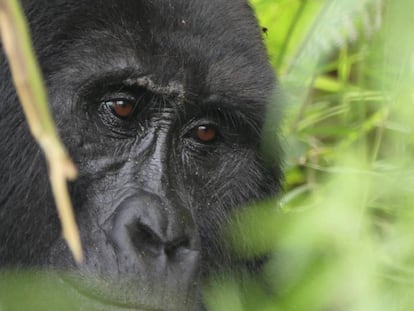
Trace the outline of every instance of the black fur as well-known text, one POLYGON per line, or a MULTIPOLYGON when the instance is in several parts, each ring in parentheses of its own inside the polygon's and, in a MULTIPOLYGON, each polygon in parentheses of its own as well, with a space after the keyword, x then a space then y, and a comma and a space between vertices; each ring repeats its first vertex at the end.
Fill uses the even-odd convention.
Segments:
POLYGON ((243 205, 272 195, 279 189, 280 163, 272 164, 276 171, 267 167, 260 154, 260 141, 267 103, 274 89, 275 82, 262 42, 261 31, 248 4, 241 0, 115 0, 87 1, 63 0, 24 0, 23 4, 29 21, 36 50, 47 85, 52 109, 62 138, 79 169, 80 177, 69 186, 85 252, 85 262, 77 268, 60 234, 60 227, 50 190, 44 157, 30 135, 14 90, 4 53, 0 57, 0 267, 49 267, 77 271, 80 277, 99 278, 95 283, 75 282, 86 292, 92 292, 95 298, 112 304, 133 307, 144 305, 155 309, 178 310, 199 310, 199 279, 224 270, 239 269, 239 260, 230 254, 221 236, 233 211, 243 205), (137 102, 133 115, 126 119, 116 118, 103 103, 120 98, 137 102), (210 125, 219 131, 217 139, 208 143, 198 142, 193 130, 201 125, 210 125))

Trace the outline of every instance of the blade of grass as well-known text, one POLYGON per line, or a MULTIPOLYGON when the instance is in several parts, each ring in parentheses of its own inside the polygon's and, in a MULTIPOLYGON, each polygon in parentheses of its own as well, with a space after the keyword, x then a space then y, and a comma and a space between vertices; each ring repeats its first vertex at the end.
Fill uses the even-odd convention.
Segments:
POLYGON ((288 31, 287 29, 286 35, 279 53, 279 55, 276 62, 276 68, 281 68, 288 48, 290 44, 291 40, 293 36, 293 33, 305 9, 308 2, 309 1, 303 0, 302 0, 296 12, 290 25, 288 31))

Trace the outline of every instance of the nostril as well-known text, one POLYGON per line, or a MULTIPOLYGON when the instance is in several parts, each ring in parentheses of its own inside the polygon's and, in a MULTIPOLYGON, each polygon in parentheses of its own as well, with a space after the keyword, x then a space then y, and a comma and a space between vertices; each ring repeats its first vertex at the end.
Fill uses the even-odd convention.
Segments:
POLYGON ((175 256, 179 253, 183 251, 186 251, 190 249, 190 241, 188 237, 182 237, 180 238, 170 242, 166 243, 165 248, 165 254, 170 258, 175 256))
POLYGON ((185 254, 186 251, 190 250, 191 244, 190 240, 187 236, 183 236, 175 239, 171 241, 166 241, 163 239, 153 230, 147 225, 143 223, 138 221, 133 225, 126 225, 132 243, 137 252, 143 255, 159 256, 163 251, 168 258, 175 258, 179 254, 185 254))
POLYGON ((132 243, 137 251, 144 254, 148 252, 155 256, 159 254, 162 250, 163 242, 161 238, 149 227, 145 224, 139 222, 132 225, 127 226, 130 238, 132 243))

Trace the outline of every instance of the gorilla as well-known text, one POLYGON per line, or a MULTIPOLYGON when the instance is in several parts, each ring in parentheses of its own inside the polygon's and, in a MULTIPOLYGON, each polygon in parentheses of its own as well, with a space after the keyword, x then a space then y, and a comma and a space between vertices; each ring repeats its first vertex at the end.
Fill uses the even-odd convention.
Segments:
POLYGON ((4 52, 0 51, 0 265, 3 269, 57 271, 76 299, 83 301, 78 310, 204 310, 202 287, 206 278, 230 272, 256 274, 264 258, 246 259, 232 252, 223 234, 232 221, 232 215, 252 203, 276 194, 280 188, 281 173, 279 157, 267 162, 261 143, 268 101, 275 90, 276 81, 263 44, 262 32, 246 0, 22 0, 47 89, 51 107, 60 135, 79 171, 79 176, 69 187, 82 242, 85 259, 80 265, 75 262, 61 235, 61 228, 48 181, 47 167, 41 151, 31 136, 13 86, 4 52))

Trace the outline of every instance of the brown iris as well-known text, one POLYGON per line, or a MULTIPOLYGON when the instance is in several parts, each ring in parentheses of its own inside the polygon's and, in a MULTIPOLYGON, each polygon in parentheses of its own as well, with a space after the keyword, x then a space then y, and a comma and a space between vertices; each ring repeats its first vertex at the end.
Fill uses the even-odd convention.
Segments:
POLYGON ((114 114, 119 117, 122 118, 127 118, 133 114, 134 110, 134 103, 128 100, 111 100, 113 101, 108 101, 107 103, 111 108, 114 114))
POLYGON ((205 143, 211 142, 215 140, 218 134, 217 130, 215 127, 208 125, 201 125, 195 128, 195 135, 198 140, 205 143))

